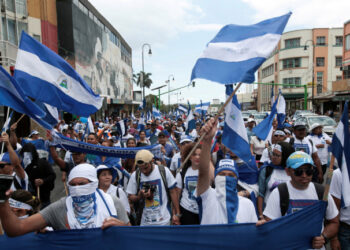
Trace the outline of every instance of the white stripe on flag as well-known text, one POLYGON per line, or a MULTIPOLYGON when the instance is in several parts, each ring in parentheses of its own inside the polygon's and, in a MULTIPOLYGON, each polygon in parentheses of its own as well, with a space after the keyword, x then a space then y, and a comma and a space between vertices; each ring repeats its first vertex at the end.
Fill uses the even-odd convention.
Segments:
POLYGON ((38 56, 32 53, 19 49, 18 48, 16 66, 16 70, 22 71, 28 74, 41 79, 53 85, 59 89, 63 89, 59 86, 60 82, 58 80, 63 77, 67 80, 69 87, 69 92, 63 92, 67 95, 82 103, 95 106, 98 110, 102 105, 103 99, 98 97, 94 98, 91 98, 91 93, 88 92, 81 84, 58 68, 55 67, 45 62, 40 60, 38 56), (34 63, 37 67, 31 67, 34 63))
POLYGON ((277 34, 265 34, 265 35, 252 38, 245 39, 238 42, 232 42, 209 43, 208 46, 200 57, 201 58, 208 58, 228 62, 235 62, 244 61, 252 58, 259 57, 267 58, 271 53, 280 39, 281 35, 277 34))

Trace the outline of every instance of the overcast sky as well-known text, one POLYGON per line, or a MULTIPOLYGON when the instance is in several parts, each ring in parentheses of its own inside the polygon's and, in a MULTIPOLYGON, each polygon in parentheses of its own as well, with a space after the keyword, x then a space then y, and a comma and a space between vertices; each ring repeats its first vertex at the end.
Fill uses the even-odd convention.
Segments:
MULTIPOLYGON (((145 48, 145 71, 152 73, 153 84, 152 88, 163 85, 170 75, 174 75, 176 81, 171 81, 170 88, 176 88, 185 85, 189 82, 193 66, 207 44, 225 24, 233 24, 250 25, 268 18, 285 14, 289 11, 293 12, 285 31, 308 28, 331 27, 343 27, 344 22, 350 20, 350 0, 230 0, 89 0, 100 12, 119 32, 132 48, 133 58, 133 67, 135 74, 141 70, 141 64, 142 44, 147 43, 151 44, 153 55, 149 58, 145 48)), ((197 78, 195 88, 185 88, 178 94, 171 95, 171 103, 177 103, 177 98, 182 102, 199 103, 200 99, 204 102, 217 98, 224 101, 224 86, 197 78)), ((162 99, 166 104, 168 100, 167 95, 163 95, 162 99)), ((146 94, 151 93, 150 89, 146 90, 146 94)), ((160 92, 167 91, 167 87, 160 92)), ((133 90, 137 90, 136 85, 133 90)))

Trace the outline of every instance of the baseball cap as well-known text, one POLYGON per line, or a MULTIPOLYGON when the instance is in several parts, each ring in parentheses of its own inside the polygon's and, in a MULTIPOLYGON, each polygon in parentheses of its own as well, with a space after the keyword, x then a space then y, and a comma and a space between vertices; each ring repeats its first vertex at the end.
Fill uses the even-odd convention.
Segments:
POLYGON ((146 150, 141 150, 139 151, 138 151, 135 157, 135 163, 138 164, 148 163, 151 162, 154 157, 154 156, 150 151, 146 150))
POLYGON ((186 135, 182 135, 180 139, 180 144, 184 143, 185 142, 193 142, 191 137, 186 135))
POLYGON ((112 167, 109 167, 105 165, 99 165, 96 169, 98 178, 101 171, 102 172, 104 170, 110 170, 112 175, 112 182, 114 181, 118 174, 116 169, 112 167))
POLYGON ((227 170, 234 172, 237 177, 239 176, 237 168, 236 168, 234 160, 230 159, 223 159, 221 160, 220 160, 215 170, 215 176, 222 171, 227 170))
POLYGON ((311 165, 315 167, 314 163, 310 155, 304 152, 300 151, 296 151, 289 156, 286 163, 287 168, 297 169, 298 168, 303 165, 307 164, 311 165))
POLYGON ((28 137, 30 138, 31 137, 34 135, 38 135, 40 133, 36 130, 32 130, 32 131, 29 135, 28 137))
POLYGON ((306 128, 306 124, 304 122, 298 121, 299 122, 295 122, 293 126, 295 129, 302 129, 306 128))
POLYGON ((250 118, 249 117, 248 122, 255 122, 254 118, 250 118))
POLYGON ((311 125, 310 130, 311 131, 318 127, 324 127, 322 125, 318 123, 315 123, 311 125))

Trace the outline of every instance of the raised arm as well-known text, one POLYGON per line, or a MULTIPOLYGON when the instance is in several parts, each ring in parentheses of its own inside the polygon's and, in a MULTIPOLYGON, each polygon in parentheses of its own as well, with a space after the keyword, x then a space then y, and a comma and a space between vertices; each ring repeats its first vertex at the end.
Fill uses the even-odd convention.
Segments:
POLYGON ((206 191, 210 186, 210 176, 211 178, 210 169, 210 163, 211 165, 210 154, 211 146, 214 135, 215 136, 217 129, 217 120, 215 123, 214 118, 212 118, 203 126, 202 131, 202 133, 206 133, 206 134, 203 139, 202 143, 202 147, 199 168, 199 170, 197 186, 197 197, 198 197, 206 191))
MULTIPOLYGON (((66 167, 66 163, 59 157, 56 150, 54 146, 49 146, 49 148, 52 158, 54 161, 59 167, 62 171, 64 171, 66 167)), ((48 131, 47 134, 47 141, 48 139, 51 143, 53 140, 53 139, 51 134, 52 133, 48 131)))

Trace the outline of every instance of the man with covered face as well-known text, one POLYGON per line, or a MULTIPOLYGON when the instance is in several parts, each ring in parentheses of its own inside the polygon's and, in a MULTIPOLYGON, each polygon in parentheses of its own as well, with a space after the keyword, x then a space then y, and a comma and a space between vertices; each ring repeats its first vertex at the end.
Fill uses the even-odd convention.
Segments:
POLYGON ((95 167, 87 163, 83 163, 73 168, 70 173, 68 179, 69 196, 63 198, 57 201, 38 213, 24 219, 19 220, 11 210, 8 201, 4 203, 0 203, 0 218, 4 229, 7 235, 11 237, 21 235, 39 230, 47 226, 51 227, 55 230, 96 228, 100 227, 103 229, 112 226, 124 226, 129 225, 129 221, 125 209, 119 200, 97 189, 98 185, 97 173, 95 167))
POLYGON ((210 152, 212 140, 217 131, 217 124, 212 117, 202 129, 202 133, 205 132, 206 134, 202 142, 202 149, 199 167, 199 171, 196 194, 199 205, 202 212, 201 220, 201 224, 223 224, 240 223, 257 222, 257 218, 254 206, 252 202, 249 199, 239 196, 237 191, 238 173, 234 161, 231 159, 224 159, 219 162, 215 172, 215 190, 210 185, 209 165, 210 159, 210 152))

